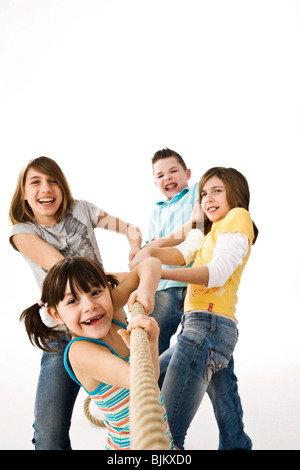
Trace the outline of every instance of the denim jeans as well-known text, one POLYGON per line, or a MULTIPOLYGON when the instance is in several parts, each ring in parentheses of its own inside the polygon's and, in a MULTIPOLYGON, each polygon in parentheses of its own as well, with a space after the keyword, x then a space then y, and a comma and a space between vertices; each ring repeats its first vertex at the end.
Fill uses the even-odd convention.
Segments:
POLYGON ((251 440, 244 430, 242 408, 237 386, 237 380, 233 370, 233 361, 232 354, 238 338, 238 332, 234 322, 223 317, 203 312, 193 312, 182 316, 182 330, 178 338, 177 344, 168 350, 160 357, 162 393, 174 442, 180 449, 184 449, 184 441, 188 428, 198 409, 206 391, 212 402, 219 429, 219 450, 238 449, 250 450, 252 446, 251 440))
POLYGON ((63 365, 63 357, 64 351, 70 339, 67 335, 62 335, 60 352, 51 353, 43 352, 41 363, 41 367, 36 397, 35 406, 34 438, 32 442, 35 446, 35 450, 71 450, 71 445, 69 435, 69 431, 71 423, 71 418, 75 401, 80 388, 78 384, 70 378, 63 365))
POLYGON ((151 315, 156 319, 160 328, 159 343, 159 355, 169 348, 171 338, 176 332, 180 323, 183 312, 184 301, 186 293, 186 287, 174 287, 163 290, 157 291, 155 295, 155 306, 151 315))

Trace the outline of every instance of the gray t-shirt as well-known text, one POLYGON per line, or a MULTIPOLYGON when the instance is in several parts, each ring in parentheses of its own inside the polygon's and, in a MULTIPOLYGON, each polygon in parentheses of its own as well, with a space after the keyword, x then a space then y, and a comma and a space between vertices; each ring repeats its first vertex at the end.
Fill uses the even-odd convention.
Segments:
MULTIPOLYGON (((12 240, 13 235, 20 234, 35 234, 58 250, 64 257, 71 256, 85 256, 98 261, 103 265, 94 230, 97 225, 98 218, 100 213, 100 208, 93 204, 82 200, 74 200, 67 209, 62 219, 58 224, 51 227, 47 227, 33 222, 21 223, 14 225, 11 231, 10 242, 14 248, 18 251, 12 240)), ((43 281, 47 273, 47 271, 24 256, 31 268, 38 285, 42 289, 43 281)), ((55 323, 51 321, 51 327, 55 323)))

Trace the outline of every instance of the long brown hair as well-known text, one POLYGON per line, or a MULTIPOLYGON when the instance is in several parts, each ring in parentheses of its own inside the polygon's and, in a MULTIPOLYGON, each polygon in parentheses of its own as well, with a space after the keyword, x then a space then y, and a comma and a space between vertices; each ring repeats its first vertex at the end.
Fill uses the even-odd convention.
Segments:
MULTIPOLYGON (((42 295, 42 302, 49 307, 56 308, 59 303, 64 298, 67 283, 69 283, 72 294, 76 297, 76 292, 89 292, 92 287, 115 287, 118 283, 115 277, 110 275, 106 275, 99 263, 90 259, 82 257, 69 257, 62 260, 50 269, 43 282, 42 295)), ((44 351, 51 352, 59 349, 61 332, 54 327, 52 328, 45 325, 40 316, 40 305, 36 303, 22 312, 19 320, 24 321, 26 330, 31 343, 44 351), (57 348, 53 347, 49 344, 51 340, 57 341, 57 348)))
MULTIPOLYGON (((215 176, 222 180, 225 186, 227 199, 230 208, 241 207, 249 211, 250 197, 250 193, 247 179, 240 172, 233 168, 217 167, 213 167, 206 172, 202 177, 199 183, 199 201, 201 204, 203 187, 209 179, 215 176)), ((212 223, 204 214, 204 234, 207 234, 211 229, 212 223)), ((258 235, 258 229, 253 221, 254 237, 252 244, 254 244, 258 235)))
POLYGON ((60 221, 68 205, 74 200, 67 180, 63 172, 57 163, 53 160, 45 156, 41 156, 30 161, 20 173, 15 191, 11 202, 9 214, 10 219, 13 225, 24 222, 29 222, 34 220, 34 215, 30 206, 24 198, 25 189, 25 182, 28 170, 32 168, 53 178, 58 184, 62 192, 63 199, 61 205, 56 214, 56 219, 58 223, 60 221))

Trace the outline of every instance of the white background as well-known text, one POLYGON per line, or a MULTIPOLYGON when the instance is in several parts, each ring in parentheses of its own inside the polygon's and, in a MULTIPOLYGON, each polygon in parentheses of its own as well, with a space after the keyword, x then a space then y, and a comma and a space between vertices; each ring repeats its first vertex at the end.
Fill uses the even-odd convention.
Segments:
MULTIPOLYGON (((167 146, 180 153, 192 171, 191 185, 209 168, 218 165, 235 167, 247 176, 251 192, 250 213, 260 232, 243 277, 239 293, 238 312, 240 339, 235 354, 236 368, 244 407, 246 427, 257 449, 300 448, 299 415, 299 315, 299 174, 298 170, 300 110, 300 2, 295 0, 206 0, 0 0, 0 152, 2 165, 1 196, 1 328, 0 332, 1 388, 1 449, 30 449, 32 410, 41 353, 32 347, 18 318, 23 309, 38 300, 39 292, 29 268, 21 256, 11 248, 8 242, 9 233, 8 210, 20 170, 30 159, 43 155, 54 158, 65 172, 75 198, 89 200, 110 213, 139 226, 146 236, 149 215, 160 195, 152 180, 151 158, 156 150, 167 146)), ((217 434, 209 403, 204 402, 195 419, 187 440, 187 448, 217 448, 217 434)), ((120 236, 99 231, 97 235, 106 270, 127 270, 128 243, 120 236)), ((72 430, 74 448, 103 448, 100 430, 86 423, 80 402, 74 416, 72 430)))

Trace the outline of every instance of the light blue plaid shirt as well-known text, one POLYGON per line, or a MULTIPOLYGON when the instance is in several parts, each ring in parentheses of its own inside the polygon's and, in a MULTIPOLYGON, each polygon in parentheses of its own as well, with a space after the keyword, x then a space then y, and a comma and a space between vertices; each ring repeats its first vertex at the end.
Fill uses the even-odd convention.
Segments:
MULTIPOLYGON (((199 198, 198 190, 199 182, 197 182, 194 186, 185 188, 179 193, 175 195, 172 199, 158 202, 150 217, 148 233, 148 242, 154 237, 165 237, 171 234, 176 230, 180 228, 191 219, 192 212, 194 204, 199 198)), ((161 280, 159 283, 157 290, 163 290, 170 287, 185 286, 186 284, 177 281, 161 280)), ((174 266, 169 266, 163 265, 163 268, 174 268, 174 266)))

